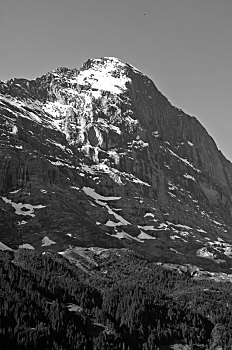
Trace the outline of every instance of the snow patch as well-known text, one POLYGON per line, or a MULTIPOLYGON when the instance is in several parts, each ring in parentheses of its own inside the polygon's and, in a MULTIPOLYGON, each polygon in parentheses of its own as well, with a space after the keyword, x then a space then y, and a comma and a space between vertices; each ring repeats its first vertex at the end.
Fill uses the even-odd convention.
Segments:
POLYGON ((52 161, 48 159, 48 160, 52 165, 59 166, 64 166, 70 168, 75 169, 75 166, 65 163, 63 160, 61 162, 60 160, 56 161, 52 161))
POLYGON ((170 237, 172 240, 179 239, 180 239, 180 237, 176 235, 170 235, 170 237))
POLYGON ((71 312, 75 312, 80 313, 83 311, 83 308, 75 304, 74 304, 71 303, 67 305, 67 309, 71 312))
POLYGON ((194 181, 196 181, 194 177, 187 173, 186 172, 183 176, 188 179, 190 179, 194 181))
POLYGON ((168 181, 168 187, 169 191, 176 190, 178 190, 178 187, 174 185, 171 181, 168 181))
POLYGON ((153 131, 152 134, 155 138, 158 138, 160 136, 158 131, 153 131))
POLYGON ((101 195, 96 192, 93 188, 87 187, 83 187, 82 190, 89 196, 96 200, 110 201, 117 200, 121 199, 121 197, 117 197, 109 196, 111 197, 103 196, 101 195))
POLYGON ((152 231, 157 230, 154 226, 151 225, 143 226, 138 225, 137 227, 140 229, 147 231, 148 229, 148 231, 152 231))
POLYGON ((64 151, 65 151, 66 147, 63 145, 54 141, 55 140, 47 139, 48 142, 53 144, 58 147, 64 151))
POLYGON ((142 140, 133 140, 132 143, 133 148, 137 149, 144 148, 149 146, 150 145, 142 140))
POLYGON ((110 235, 110 236, 115 238, 122 239, 134 240, 139 242, 142 243, 143 241, 136 237, 134 237, 123 231, 118 232, 117 230, 115 235, 107 234, 110 235))
POLYGON ((69 187, 76 190, 80 190, 80 188, 75 186, 71 186, 69 187))
POLYGON ((222 226, 223 226, 223 224, 215 220, 210 220, 213 222, 217 225, 222 226))
POLYGON ((12 194, 15 194, 19 192, 20 191, 22 190, 20 189, 15 190, 8 193, 12 194))
MULTIPOLYGON (((82 189, 84 193, 94 199, 97 204, 106 208, 109 214, 114 216, 118 221, 118 223, 115 223, 115 226, 127 225, 131 225, 131 223, 126 220, 121 216, 119 215, 113 210, 104 202, 102 201, 107 201, 118 200, 122 197, 107 197, 100 195, 93 189, 89 187, 83 187, 82 189)), ((113 222, 110 222, 111 226, 113 222)))
POLYGON ((149 212, 148 212, 143 216, 146 217, 153 217, 154 219, 154 214, 149 212))
POLYGON ((174 226, 175 227, 188 230, 193 229, 192 227, 185 225, 179 224, 175 224, 171 222, 167 221, 167 224, 170 225, 174 226))
POLYGON ((27 221, 23 220, 20 222, 18 222, 18 225, 23 225, 27 224, 27 221))
POLYGON ((172 197, 176 197, 176 195, 170 192, 167 193, 172 197))
POLYGON ((3 251, 8 250, 12 251, 12 249, 6 245, 4 243, 0 242, 0 250, 3 251))
POLYGON ((202 247, 204 248, 201 248, 196 251, 196 255, 200 257, 208 258, 212 259, 216 257, 215 256, 213 253, 209 252, 207 248, 206 247, 202 247))
POLYGON ((83 164, 81 166, 82 170, 95 176, 97 172, 102 172, 106 174, 116 183, 120 185, 124 185, 123 181, 122 180, 128 181, 151 187, 150 183, 145 182, 131 174, 125 172, 121 172, 118 170, 109 166, 103 162, 101 163, 90 166, 83 164))
POLYGON ((46 206, 39 204, 41 205, 34 205, 28 204, 16 203, 9 199, 5 197, 1 197, 5 203, 11 204, 11 205, 15 210, 15 214, 20 215, 28 215, 32 217, 34 217, 35 216, 34 211, 36 209, 41 209, 46 207, 46 206))
POLYGON ((86 86, 91 86, 91 89, 108 91, 114 94, 120 94, 127 90, 126 83, 130 83, 131 79, 126 76, 125 71, 125 65, 118 61, 116 62, 112 57, 107 59, 98 59, 92 60, 90 69, 85 70, 81 71, 77 77, 76 81, 79 85, 86 86))
POLYGON ((35 249, 32 245, 25 243, 21 245, 20 244, 18 248, 21 249, 26 249, 35 250, 35 249))
POLYGON ((16 125, 13 125, 13 127, 11 133, 11 134, 16 135, 18 131, 18 129, 16 125))
POLYGON ((168 151, 174 156, 184 163, 188 166, 189 166, 193 169, 199 173, 202 171, 198 169, 193 166, 193 164, 192 164, 186 159, 182 158, 172 151, 171 149, 167 148, 168 151))
POLYGON ((197 229, 198 232, 203 233, 207 233, 205 230, 201 229, 197 229))
POLYGON ((138 238, 142 240, 151 239, 156 239, 156 237, 154 237, 142 231, 141 232, 137 237, 138 238))
POLYGON ((109 227, 114 227, 119 226, 122 224, 119 222, 116 223, 111 220, 108 220, 106 224, 105 225, 109 227))
POLYGON ((48 238, 50 237, 46 236, 42 239, 42 243, 41 247, 45 246, 49 246, 55 244, 56 244, 56 242, 48 238))
POLYGON ((170 250, 178 254, 184 255, 183 254, 176 250, 172 248, 169 248, 169 250, 170 250))
POLYGON ((41 118, 37 117, 39 116, 32 112, 29 112, 30 119, 40 124, 42 123, 42 122, 41 118))

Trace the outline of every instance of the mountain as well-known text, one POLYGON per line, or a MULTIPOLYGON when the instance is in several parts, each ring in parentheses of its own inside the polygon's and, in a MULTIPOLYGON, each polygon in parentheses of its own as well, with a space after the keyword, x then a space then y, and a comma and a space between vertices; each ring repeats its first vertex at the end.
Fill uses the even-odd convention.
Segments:
POLYGON ((53 251, 69 256, 76 247, 128 248, 157 263, 168 263, 193 268, 197 266, 212 273, 223 272, 230 274, 232 266, 232 165, 218 149, 214 141, 198 120, 172 105, 148 77, 132 66, 111 56, 98 59, 90 59, 79 69, 58 68, 34 80, 14 79, 0 83, 0 238, 2 250, 26 247, 40 252, 53 251))

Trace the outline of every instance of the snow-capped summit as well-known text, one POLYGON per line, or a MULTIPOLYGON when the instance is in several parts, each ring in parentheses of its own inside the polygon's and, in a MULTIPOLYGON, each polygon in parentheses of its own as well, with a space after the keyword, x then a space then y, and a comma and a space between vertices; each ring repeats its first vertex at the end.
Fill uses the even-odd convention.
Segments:
POLYGON ((91 59, 84 63, 77 78, 77 82, 81 85, 88 86, 95 90, 99 90, 108 91, 112 93, 119 94, 123 92, 127 89, 126 84, 130 83, 131 79, 127 75, 126 65, 121 61, 115 58, 105 58, 98 59, 91 59))

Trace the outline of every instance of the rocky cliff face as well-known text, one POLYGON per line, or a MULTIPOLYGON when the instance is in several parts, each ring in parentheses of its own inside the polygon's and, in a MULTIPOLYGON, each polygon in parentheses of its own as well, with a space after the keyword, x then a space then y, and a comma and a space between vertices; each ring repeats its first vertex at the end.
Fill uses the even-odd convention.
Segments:
POLYGON ((151 80, 132 66, 114 58, 90 59, 79 70, 63 68, 57 69, 35 80, 15 79, 0 84, 0 241, 13 248, 26 244, 37 249, 63 251, 70 246, 128 247, 156 260, 202 265, 216 269, 228 270, 232 267, 231 260, 232 238, 230 233, 232 226, 232 164, 221 154, 213 140, 199 122, 171 104, 158 90, 151 80))

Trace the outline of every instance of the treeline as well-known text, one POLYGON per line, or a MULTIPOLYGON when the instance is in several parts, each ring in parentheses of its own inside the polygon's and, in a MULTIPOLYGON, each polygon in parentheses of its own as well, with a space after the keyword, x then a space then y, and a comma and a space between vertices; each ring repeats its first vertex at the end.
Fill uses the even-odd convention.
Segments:
POLYGON ((34 251, 21 249, 14 253, 4 252, 0 253, 0 343, 3 350, 22 349, 65 350, 79 349, 88 350, 150 350, 159 349, 161 345, 170 344, 177 342, 189 345, 191 349, 216 349, 220 346, 224 349, 232 349, 232 288, 230 283, 218 283, 211 281, 195 281, 187 274, 181 274, 175 271, 165 269, 132 254, 128 252, 120 256, 112 255, 105 259, 99 258, 98 266, 88 273, 71 264, 64 258, 55 254, 49 253, 42 255, 34 251))

